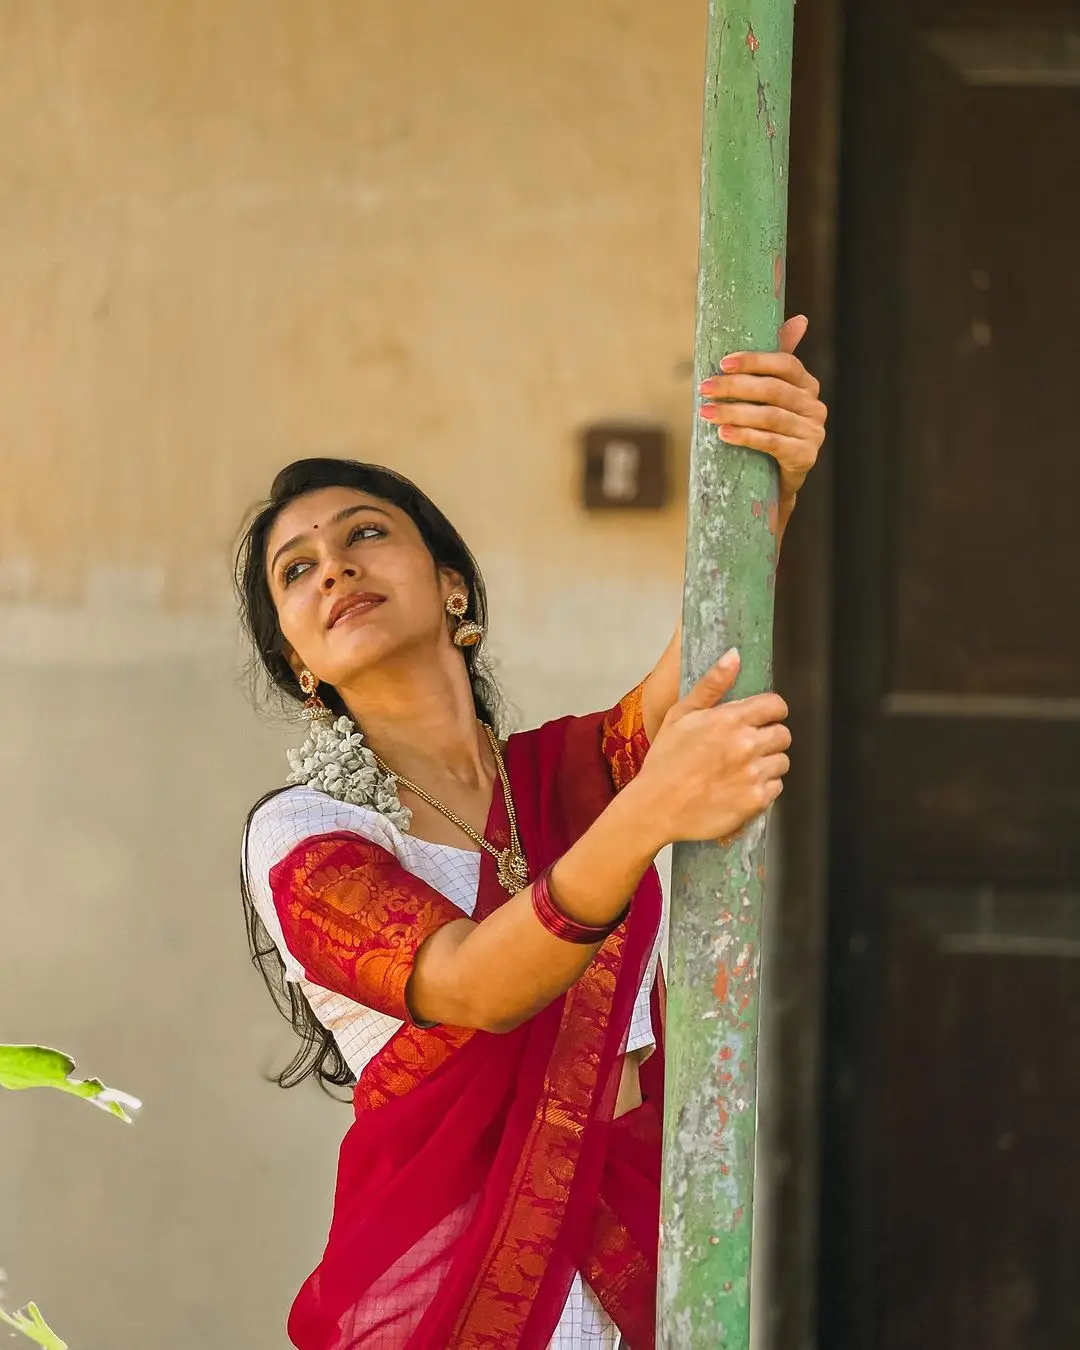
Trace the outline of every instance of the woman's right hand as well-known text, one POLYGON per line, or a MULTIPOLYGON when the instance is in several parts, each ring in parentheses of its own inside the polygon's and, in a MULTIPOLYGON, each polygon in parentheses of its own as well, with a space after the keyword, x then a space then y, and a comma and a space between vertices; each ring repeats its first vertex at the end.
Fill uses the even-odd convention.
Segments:
POLYGON ((783 698, 771 692, 729 702, 722 701, 733 687, 740 668, 739 654, 733 649, 708 670, 688 694, 672 706, 663 721, 636 779, 623 792, 634 790, 651 831, 659 831, 664 841, 725 839, 739 832, 779 796, 789 765, 790 734, 783 721, 789 713, 783 698))

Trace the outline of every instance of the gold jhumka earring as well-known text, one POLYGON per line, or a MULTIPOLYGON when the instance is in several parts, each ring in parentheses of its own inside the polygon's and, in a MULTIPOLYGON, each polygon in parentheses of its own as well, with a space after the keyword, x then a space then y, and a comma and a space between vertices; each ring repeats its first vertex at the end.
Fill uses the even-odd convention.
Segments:
POLYGON ((475 646, 483 638, 485 631, 484 627, 475 621, 464 618, 469 606, 469 597, 467 592, 458 590, 451 593, 446 600, 445 607, 448 615, 457 621, 453 634, 453 642, 460 648, 475 646))
POLYGON ((299 682, 302 692, 308 696, 302 708, 302 715, 315 725, 328 725, 333 723, 335 719, 334 713, 323 701, 318 692, 319 681, 312 672, 305 667, 300 671, 299 682))

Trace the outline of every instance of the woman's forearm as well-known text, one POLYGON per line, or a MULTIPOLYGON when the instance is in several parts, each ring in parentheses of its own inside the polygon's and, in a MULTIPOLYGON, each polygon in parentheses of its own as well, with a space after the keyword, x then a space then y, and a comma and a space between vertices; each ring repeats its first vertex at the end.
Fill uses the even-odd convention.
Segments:
MULTIPOLYGON (((481 922, 451 923, 432 936, 420 951, 409 987, 410 1009, 417 1020, 475 1027, 497 1033, 514 1029, 571 987, 586 970, 599 945, 580 946, 555 937, 542 926, 534 913, 530 886, 481 922)), ((656 834, 656 812, 633 782, 611 802, 597 820, 554 866, 549 880, 552 897, 567 916, 585 925, 601 927, 612 923, 626 906, 659 849, 669 841, 656 834)))
POLYGON ((644 729, 650 744, 654 741, 666 715, 679 698, 682 626, 681 617, 672 638, 657 664, 645 679, 642 688, 642 710, 644 729))

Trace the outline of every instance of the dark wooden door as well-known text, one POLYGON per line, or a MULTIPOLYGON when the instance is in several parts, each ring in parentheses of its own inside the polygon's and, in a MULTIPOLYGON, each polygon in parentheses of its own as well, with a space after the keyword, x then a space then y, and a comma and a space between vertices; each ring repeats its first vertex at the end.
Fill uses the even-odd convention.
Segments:
POLYGON ((980 3, 863 0, 849 7, 843 123, 834 662, 835 677, 821 1316, 823 1350, 1062 1350, 1080 1346, 1080 0, 984 0, 980 3))

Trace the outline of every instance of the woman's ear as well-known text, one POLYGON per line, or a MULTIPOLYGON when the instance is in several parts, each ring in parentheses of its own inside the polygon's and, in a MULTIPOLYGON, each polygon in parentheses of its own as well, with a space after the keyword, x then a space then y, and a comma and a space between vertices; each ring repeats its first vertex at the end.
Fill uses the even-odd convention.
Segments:
POLYGON ((440 588, 441 597, 444 604, 452 592, 459 591, 469 592, 469 588, 461 574, 454 569, 444 566, 439 568, 440 588))

